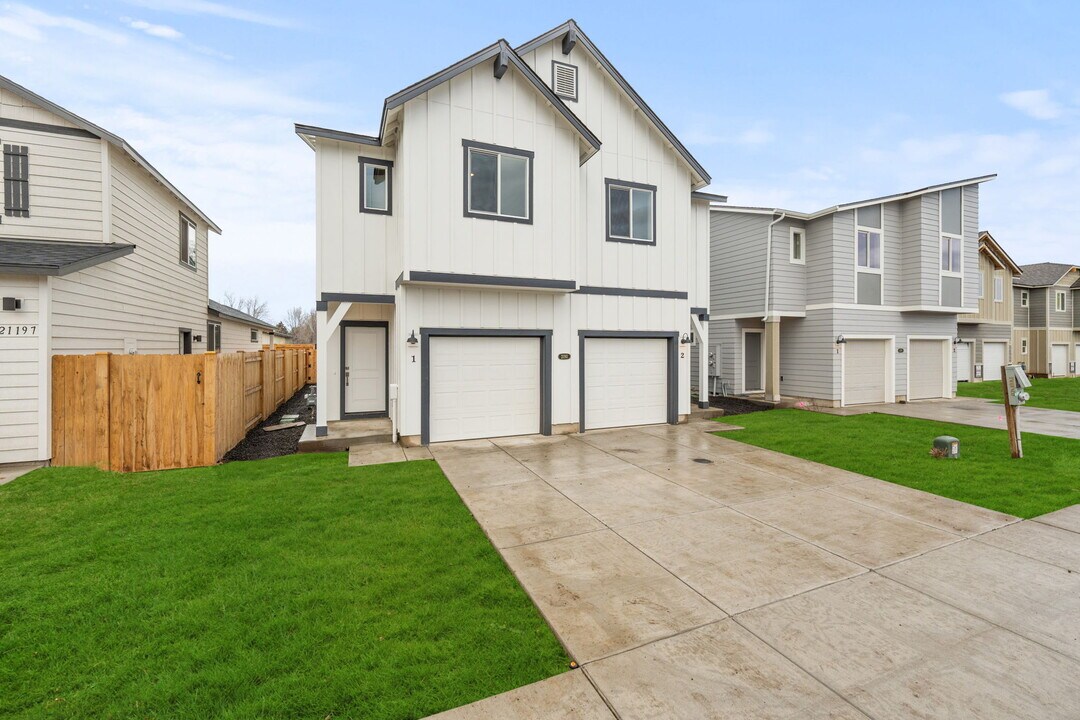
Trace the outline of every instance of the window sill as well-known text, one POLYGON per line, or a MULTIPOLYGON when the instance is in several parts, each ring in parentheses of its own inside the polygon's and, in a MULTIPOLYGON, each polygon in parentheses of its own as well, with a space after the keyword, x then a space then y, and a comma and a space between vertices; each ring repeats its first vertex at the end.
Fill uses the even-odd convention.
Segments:
POLYGON ((470 218, 530 225, 534 224, 532 218, 525 218, 502 215, 481 213, 465 210, 462 216, 470 218))
POLYGON ((608 236, 605 241, 609 242, 650 246, 655 246, 658 242, 655 240, 646 240, 608 236))

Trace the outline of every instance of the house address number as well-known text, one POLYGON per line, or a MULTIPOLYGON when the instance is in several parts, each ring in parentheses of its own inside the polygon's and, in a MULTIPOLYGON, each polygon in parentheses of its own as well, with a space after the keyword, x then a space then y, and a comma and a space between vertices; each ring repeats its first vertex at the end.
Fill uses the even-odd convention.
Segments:
POLYGON ((7 325, 0 324, 0 337, 12 337, 37 336, 37 324, 7 325))

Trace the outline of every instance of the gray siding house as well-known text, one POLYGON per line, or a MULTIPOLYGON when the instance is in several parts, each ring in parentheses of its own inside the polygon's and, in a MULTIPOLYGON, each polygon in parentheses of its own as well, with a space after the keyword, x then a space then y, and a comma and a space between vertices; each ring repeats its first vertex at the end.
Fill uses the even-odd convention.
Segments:
POLYGON ((1080 298, 1080 266, 1057 263, 1040 263, 1021 266, 1023 273, 1013 281, 1015 298, 1013 336, 1013 362, 1024 363, 1030 374, 1053 377, 1076 376, 1080 359, 1080 313, 1077 309, 1080 298))
POLYGON ((995 177, 990 175, 921 188, 915 191, 839 205, 812 213, 770 208, 712 205, 711 216, 710 388, 711 394, 759 395, 770 401, 803 400, 834 406, 953 397, 957 378, 954 349, 958 314, 978 312, 978 185, 995 177))

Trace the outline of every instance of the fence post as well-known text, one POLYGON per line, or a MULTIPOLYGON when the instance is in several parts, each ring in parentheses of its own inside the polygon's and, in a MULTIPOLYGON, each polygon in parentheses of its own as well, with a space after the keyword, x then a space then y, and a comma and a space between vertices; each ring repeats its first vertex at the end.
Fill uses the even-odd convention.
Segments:
POLYGON ((94 398, 95 432, 93 457, 95 466, 104 470, 110 469, 111 455, 111 398, 110 353, 106 352, 95 353, 94 368, 94 398))
POLYGON ((203 431, 202 464, 207 465, 214 465, 217 461, 216 428, 217 418, 217 393, 218 365, 216 353, 207 353, 202 355, 203 371, 203 431))

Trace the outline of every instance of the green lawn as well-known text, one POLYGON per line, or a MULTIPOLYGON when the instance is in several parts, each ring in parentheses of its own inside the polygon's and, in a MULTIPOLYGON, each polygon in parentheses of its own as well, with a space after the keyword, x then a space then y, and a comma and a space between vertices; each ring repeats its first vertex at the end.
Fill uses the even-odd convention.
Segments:
MULTIPOLYGON (((1031 399, 1027 404, 1028 406, 1080 412, 1080 377, 1073 378, 1032 378, 1033 384, 1029 391, 1031 399)), ((988 398, 1000 403, 1003 399, 1000 380, 975 383, 957 383, 957 395, 965 397, 988 398)))
POLYGON ((802 410, 786 409, 738 416, 730 420, 746 429, 720 433, 721 436, 852 471, 1028 519, 1080 502, 1080 441, 1033 434, 1023 435, 1025 459, 1011 459, 1006 431, 877 414, 843 417, 802 410), (961 458, 957 460, 934 459, 929 453, 935 436, 952 435, 961 440, 961 458))
POLYGON ((344 454, 295 456, 197 469, 124 475, 79 468, 44 468, 0 488, 0 718, 416 718, 539 680, 567 669, 568 656, 432 460, 349 469, 344 454))

